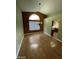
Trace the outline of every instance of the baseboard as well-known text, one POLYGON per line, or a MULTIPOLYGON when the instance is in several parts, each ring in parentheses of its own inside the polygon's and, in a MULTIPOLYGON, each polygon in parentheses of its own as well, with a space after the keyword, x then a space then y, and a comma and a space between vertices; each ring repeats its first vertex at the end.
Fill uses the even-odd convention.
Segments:
POLYGON ((41 31, 39 32, 33 32, 24 34, 24 36, 34 34, 39 33, 43 33, 41 31))
POLYGON ((23 37, 20 44, 18 51, 16 55, 16 59, 17 58, 21 47, 24 37, 23 35, 23 37))
POLYGON ((43 33, 47 35, 50 37, 52 36, 46 32, 43 33))
POLYGON ((60 39, 56 39, 57 41, 62 42, 60 39))
MULTIPOLYGON (((50 37, 52 36, 46 32, 43 33, 47 35, 50 37)), ((57 41, 62 42, 60 39, 56 39, 57 41)))

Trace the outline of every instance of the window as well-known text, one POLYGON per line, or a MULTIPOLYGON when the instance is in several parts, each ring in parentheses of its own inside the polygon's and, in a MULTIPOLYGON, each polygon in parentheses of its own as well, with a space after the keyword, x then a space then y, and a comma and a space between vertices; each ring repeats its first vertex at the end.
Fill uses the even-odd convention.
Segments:
POLYGON ((29 20, 40 20, 39 16, 35 14, 32 14, 29 18, 29 20))
POLYGON ((40 22, 39 19, 40 21, 40 17, 38 15, 34 14, 32 14, 29 18, 29 30, 32 30, 30 31, 35 30, 40 30, 40 24, 39 26, 40 22))

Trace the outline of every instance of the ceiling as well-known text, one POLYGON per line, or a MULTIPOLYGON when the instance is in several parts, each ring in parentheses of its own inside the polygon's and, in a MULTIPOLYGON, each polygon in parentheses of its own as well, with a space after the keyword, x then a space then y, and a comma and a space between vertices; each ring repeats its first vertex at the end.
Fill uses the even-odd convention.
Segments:
POLYGON ((21 9, 22 11, 31 12, 37 12, 37 11, 47 15, 50 15, 57 12, 61 12, 62 8, 62 0, 16 0, 16 2, 21 9), (40 4, 40 5, 39 6, 39 4, 40 4))

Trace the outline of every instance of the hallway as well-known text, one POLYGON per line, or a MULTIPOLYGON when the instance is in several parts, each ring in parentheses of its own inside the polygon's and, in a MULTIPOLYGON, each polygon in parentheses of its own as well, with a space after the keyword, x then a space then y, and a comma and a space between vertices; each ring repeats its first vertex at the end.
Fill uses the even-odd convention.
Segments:
POLYGON ((62 59, 62 54, 61 54, 62 52, 62 0, 16 0, 16 58, 19 59, 62 59), (50 37, 51 35, 55 37, 55 38, 50 37), (28 33, 32 33, 33 34, 28 34, 28 33), (58 38, 58 40, 55 39, 58 38), (55 34, 53 33, 56 32, 55 34), (61 42, 59 42, 60 40, 61 42), (36 33, 37 32, 39 33, 36 33), (25 35, 26 34, 28 35, 25 35))
POLYGON ((58 40, 53 39, 50 37, 42 33, 35 33, 33 34, 25 35, 24 38, 24 40, 23 40, 21 48, 17 59, 62 59, 62 53, 61 44, 62 46, 61 42, 57 41, 58 40))

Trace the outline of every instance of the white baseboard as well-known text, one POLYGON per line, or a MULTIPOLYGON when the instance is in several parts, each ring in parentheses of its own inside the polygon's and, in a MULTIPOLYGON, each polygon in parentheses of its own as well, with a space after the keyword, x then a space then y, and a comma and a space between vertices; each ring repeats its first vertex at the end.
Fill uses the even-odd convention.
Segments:
POLYGON ((17 58, 21 47, 24 37, 23 35, 23 37, 20 44, 19 48, 17 52, 16 57, 17 58))
MULTIPOLYGON (((43 33, 47 35, 50 37, 52 36, 46 32, 43 33)), ((56 38, 57 41, 62 42, 61 40, 57 39, 56 38)))
POLYGON ((62 42, 60 39, 56 39, 57 41, 62 42))
POLYGON ((47 35, 50 37, 52 36, 46 32, 43 33, 47 35))

